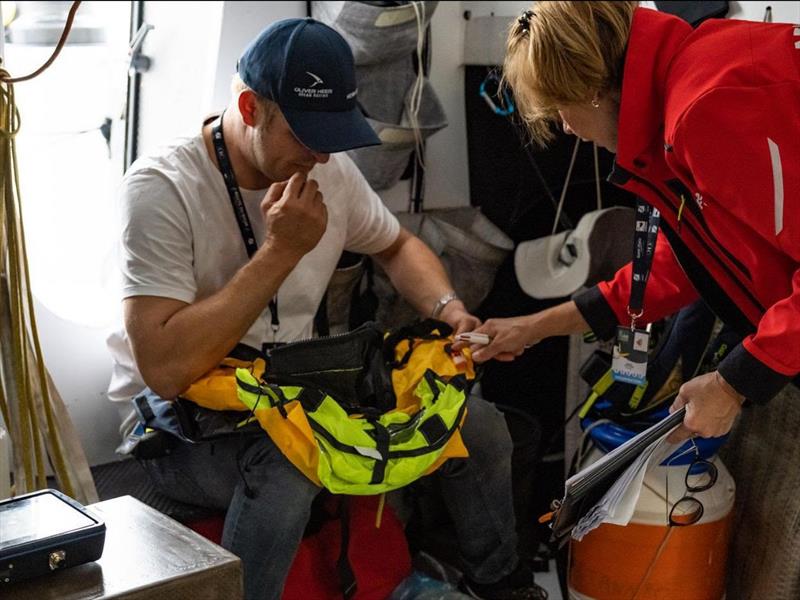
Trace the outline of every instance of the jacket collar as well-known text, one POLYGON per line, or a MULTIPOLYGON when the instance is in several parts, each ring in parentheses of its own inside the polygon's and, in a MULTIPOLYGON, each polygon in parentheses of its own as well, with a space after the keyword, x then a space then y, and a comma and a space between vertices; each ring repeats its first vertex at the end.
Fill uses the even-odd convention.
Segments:
POLYGON ((669 68, 673 58, 686 38, 693 32, 691 26, 679 18, 646 8, 637 8, 634 14, 624 67, 618 132, 617 163, 626 168, 639 170, 653 160, 653 152, 663 153, 665 85, 669 68))

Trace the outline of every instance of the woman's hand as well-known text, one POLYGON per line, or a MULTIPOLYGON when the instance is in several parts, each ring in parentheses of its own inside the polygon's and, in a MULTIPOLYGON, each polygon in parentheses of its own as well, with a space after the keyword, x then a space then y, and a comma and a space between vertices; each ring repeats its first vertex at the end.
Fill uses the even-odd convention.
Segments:
POLYGON ((530 347, 547 337, 583 332, 590 328, 573 301, 571 300, 540 312, 517 317, 490 319, 473 331, 488 335, 490 340, 489 345, 471 344, 459 341, 452 348, 457 351, 469 344, 474 362, 484 362, 493 358, 502 361, 512 361, 530 347))
MULTIPOLYGON (((478 333, 483 333, 488 335, 491 341, 488 345, 471 344, 470 348, 472 352, 472 357, 475 362, 484 362, 493 358, 502 361, 511 361, 523 353, 525 349, 540 341, 531 330, 531 316, 521 316, 508 318, 490 319, 474 331, 478 333)), ((467 344, 462 343, 454 345, 455 350, 467 344)))
POLYGON ((695 435, 702 437, 719 437, 729 432, 741 410, 741 405, 745 398, 736 392, 722 377, 718 372, 714 371, 694 378, 682 385, 678 395, 670 408, 671 413, 685 406, 686 412, 683 422, 669 437, 670 442, 679 442, 695 435))

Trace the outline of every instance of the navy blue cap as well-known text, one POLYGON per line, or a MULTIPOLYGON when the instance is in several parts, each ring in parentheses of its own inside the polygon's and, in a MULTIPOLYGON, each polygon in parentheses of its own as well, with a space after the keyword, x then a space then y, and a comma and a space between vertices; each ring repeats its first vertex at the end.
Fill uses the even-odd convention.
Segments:
POLYGON ((309 18, 281 20, 270 25, 245 49, 237 64, 237 71, 243 82, 261 96, 277 103, 296 137, 307 147, 318 152, 331 153, 361 147, 380 144, 380 140, 362 115, 356 100, 357 90, 353 55, 349 46, 342 36, 329 26, 309 18))

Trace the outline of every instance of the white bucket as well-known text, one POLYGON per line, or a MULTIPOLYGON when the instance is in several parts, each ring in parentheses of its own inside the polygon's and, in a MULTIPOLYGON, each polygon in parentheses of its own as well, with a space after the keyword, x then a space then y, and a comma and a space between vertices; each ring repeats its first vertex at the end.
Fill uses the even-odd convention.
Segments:
MULTIPOLYGON (((660 598, 680 598, 684 600, 719 600, 725 597, 725 576, 735 494, 735 482, 719 457, 708 459, 716 466, 718 474, 715 484, 708 489, 691 495, 703 504, 703 514, 696 524, 681 527, 669 526, 669 509, 686 494, 685 477, 690 465, 668 466, 655 465, 648 468, 631 522, 626 527, 604 524, 590 533, 580 542, 572 541, 569 583, 570 600, 604 600, 660 598)), ((594 449, 583 462, 583 468, 596 460, 603 454, 594 449)))

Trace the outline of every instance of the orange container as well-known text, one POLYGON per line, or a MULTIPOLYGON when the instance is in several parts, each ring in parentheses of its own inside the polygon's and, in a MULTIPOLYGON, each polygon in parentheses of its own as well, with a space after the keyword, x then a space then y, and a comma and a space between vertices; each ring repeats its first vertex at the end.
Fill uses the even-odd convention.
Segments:
POLYGON ((627 526, 603 524, 579 541, 571 540, 569 590, 571 600, 719 600, 725 597, 726 564, 732 523, 735 486, 732 477, 718 457, 713 459, 718 469, 718 477, 715 485, 707 491, 693 494, 704 506, 703 518, 696 524, 680 527, 668 526, 668 512, 673 503, 685 494, 684 477, 688 467, 651 467, 646 475, 632 520, 627 526))

